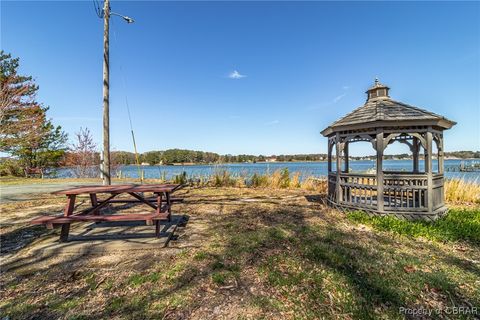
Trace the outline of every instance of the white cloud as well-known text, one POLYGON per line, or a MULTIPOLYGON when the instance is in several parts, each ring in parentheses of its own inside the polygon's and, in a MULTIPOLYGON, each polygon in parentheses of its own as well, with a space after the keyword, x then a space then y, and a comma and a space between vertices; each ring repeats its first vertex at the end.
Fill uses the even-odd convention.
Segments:
POLYGON ((264 124, 268 126, 279 124, 281 122, 278 120, 274 120, 266 123, 264 124))
POLYGON ((333 105, 334 104, 338 102, 347 95, 345 94, 347 93, 343 93, 343 94, 336 96, 332 101, 333 105))
MULTIPOLYGON (((345 92, 335 97, 329 102, 319 105, 311 106, 306 109, 310 110, 313 110, 322 109, 333 105, 337 103, 347 95, 347 92, 345 92)), ((342 89, 345 91, 349 89, 351 87, 347 86, 343 86, 342 89)))
POLYGON ((229 74, 228 77, 231 79, 239 79, 247 77, 246 75, 241 74, 236 70, 235 70, 229 74))

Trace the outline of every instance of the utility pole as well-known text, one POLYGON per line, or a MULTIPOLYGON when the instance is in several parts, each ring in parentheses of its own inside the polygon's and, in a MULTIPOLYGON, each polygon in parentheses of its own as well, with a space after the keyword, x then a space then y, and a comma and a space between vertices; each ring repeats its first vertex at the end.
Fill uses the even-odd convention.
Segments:
POLYGON ((104 0, 104 6, 102 12, 100 12, 100 8, 96 7, 97 14, 99 17, 104 19, 104 42, 103 65, 103 159, 101 169, 103 185, 111 185, 110 151, 109 108, 109 23, 110 15, 115 15, 120 17, 130 24, 134 22, 132 18, 110 11, 110 0, 104 0))
POLYGON ((105 0, 104 3, 103 15, 104 17, 104 45, 103 68, 103 167, 102 165, 103 173, 103 185, 111 185, 110 166, 110 145, 109 114, 109 29, 110 7, 110 0, 105 0))

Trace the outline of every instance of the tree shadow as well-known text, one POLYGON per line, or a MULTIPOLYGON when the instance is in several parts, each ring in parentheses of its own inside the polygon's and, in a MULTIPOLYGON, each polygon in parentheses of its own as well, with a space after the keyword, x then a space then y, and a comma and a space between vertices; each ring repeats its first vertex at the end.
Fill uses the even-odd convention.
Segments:
POLYGON ((41 236, 51 233, 51 231, 42 226, 34 225, 25 226, 6 233, 2 233, 0 236, 0 240, 1 244, 0 248, 0 256, 7 254, 13 254, 32 243, 34 241, 41 236))

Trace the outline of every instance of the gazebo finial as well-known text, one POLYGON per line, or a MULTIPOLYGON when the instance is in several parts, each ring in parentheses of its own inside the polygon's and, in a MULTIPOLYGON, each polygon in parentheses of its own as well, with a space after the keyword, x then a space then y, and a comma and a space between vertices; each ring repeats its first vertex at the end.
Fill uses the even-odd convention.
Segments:
POLYGON ((389 98, 388 91, 389 91, 389 87, 380 83, 378 77, 379 76, 376 76, 374 81, 374 85, 369 89, 366 92, 368 96, 367 101, 371 99, 380 98, 389 98))

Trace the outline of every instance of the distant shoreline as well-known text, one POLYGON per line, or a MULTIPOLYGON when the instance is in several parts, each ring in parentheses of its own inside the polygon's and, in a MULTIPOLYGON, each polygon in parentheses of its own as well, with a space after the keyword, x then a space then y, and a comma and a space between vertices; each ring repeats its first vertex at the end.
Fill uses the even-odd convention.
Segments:
MULTIPOLYGON (((141 164, 142 167, 157 166, 169 167, 176 166, 195 166, 202 165, 209 166, 222 165, 241 164, 245 165, 254 164, 280 164, 303 163, 325 163, 329 161, 325 160, 313 160, 309 161, 307 160, 301 161, 297 160, 295 161, 268 161, 246 162, 238 162, 216 163, 183 163, 161 164, 152 164, 154 165, 146 164, 141 164)), ((452 160, 475 161, 479 161, 480 163, 480 158, 446 158, 443 160, 452 160)), ((407 161, 414 160, 411 158, 409 159, 384 159, 384 161, 407 161)), ((359 160, 355 159, 351 159, 350 162, 367 161, 375 161, 375 159, 365 159, 359 160)), ((138 166, 135 164, 125 164, 124 166, 138 166)), ((424 160, 421 157, 420 160, 424 160)))

